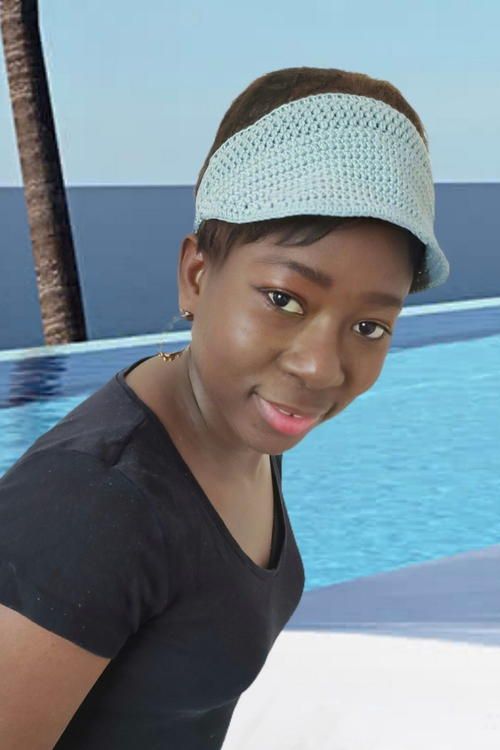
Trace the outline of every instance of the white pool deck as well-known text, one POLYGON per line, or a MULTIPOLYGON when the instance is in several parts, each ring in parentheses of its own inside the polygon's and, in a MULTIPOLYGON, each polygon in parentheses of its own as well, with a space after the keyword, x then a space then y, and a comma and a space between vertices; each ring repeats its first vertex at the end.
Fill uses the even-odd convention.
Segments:
POLYGON ((500 544, 481 549, 307 592, 286 629, 279 635, 258 678, 240 697, 222 750, 500 750, 500 544))
POLYGON ((468 644, 374 635, 308 632, 289 632, 285 630, 278 637, 258 678, 240 698, 222 750, 498 750, 500 746, 500 648, 468 644))

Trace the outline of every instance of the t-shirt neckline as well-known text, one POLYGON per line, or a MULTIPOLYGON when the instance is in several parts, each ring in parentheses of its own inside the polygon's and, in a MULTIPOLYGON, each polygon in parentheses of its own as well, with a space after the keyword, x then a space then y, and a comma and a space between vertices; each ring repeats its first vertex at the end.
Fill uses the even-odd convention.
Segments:
POLYGON ((212 504, 186 462, 178 450, 167 429, 155 413, 135 392, 126 382, 125 377, 130 371, 140 364, 156 355, 149 355, 132 363, 115 374, 115 380, 132 400, 141 407, 150 420, 161 432, 163 439, 167 440, 169 446, 194 485, 205 509, 231 547, 250 570, 262 579, 271 579, 280 573, 288 544, 288 535, 285 517, 284 501, 280 485, 277 478, 277 472, 274 455, 270 455, 272 481, 273 485, 273 496, 279 519, 275 514, 274 518, 281 526, 282 531, 281 546, 275 568, 265 568, 257 564, 251 559, 237 542, 212 504))

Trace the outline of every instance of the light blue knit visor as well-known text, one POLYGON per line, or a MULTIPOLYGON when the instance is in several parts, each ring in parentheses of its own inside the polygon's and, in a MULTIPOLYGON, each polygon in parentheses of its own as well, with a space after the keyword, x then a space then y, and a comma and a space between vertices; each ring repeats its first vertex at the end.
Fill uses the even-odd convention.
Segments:
POLYGON ((426 245, 426 266, 430 281, 419 289, 434 287, 444 283, 449 275, 449 264, 434 235, 435 194, 428 151, 417 129, 407 117, 384 102, 369 97, 349 94, 326 93, 305 97, 282 105, 228 139, 211 156, 197 193, 194 232, 203 221, 212 218, 238 224, 297 215, 354 216, 379 218, 409 230, 426 245))

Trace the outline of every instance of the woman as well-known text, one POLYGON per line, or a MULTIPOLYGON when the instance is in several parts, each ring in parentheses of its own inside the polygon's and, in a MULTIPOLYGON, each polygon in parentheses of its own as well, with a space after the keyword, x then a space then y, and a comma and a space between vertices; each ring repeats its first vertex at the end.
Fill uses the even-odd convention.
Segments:
POLYGON ((178 270, 179 301, 184 317, 193 321, 191 346, 179 353, 142 358, 120 372, 35 442, 0 481, 0 655, 1 693, 0 747, 112 750, 143 747, 194 750, 221 748, 238 698, 258 675, 275 640, 297 606, 303 590, 304 572, 281 492, 281 457, 319 424, 334 417, 374 384, 382 369, 397 318, 408 294, 445 282, 450 268, 433 234, 434 192, 424 129, 416 113, 393 85, 359 74, 332 69, 298 68, 275 71, 257 79, 234 101, 222 121, 196 186, 196 227, 182 242, 178 270))

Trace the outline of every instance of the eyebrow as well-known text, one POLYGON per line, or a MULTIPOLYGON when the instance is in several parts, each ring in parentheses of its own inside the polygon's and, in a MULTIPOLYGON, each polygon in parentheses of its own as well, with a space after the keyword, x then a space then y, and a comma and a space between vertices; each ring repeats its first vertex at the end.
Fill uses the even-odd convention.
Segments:
MULTIPOLYGON (((324 272, 295 260, 272 255, 264 258, 260 259, 261 263, 272 265, 280 265, 299 274, 309 281, 325 289, 329 289, 333 286, 334 282, 333 278, 324 272)), ((387 293, 386 292, 367 292, 361 296, 367 302, 387 307, 402 308, 403 304, 403 300, 396 296, 387 293)))

